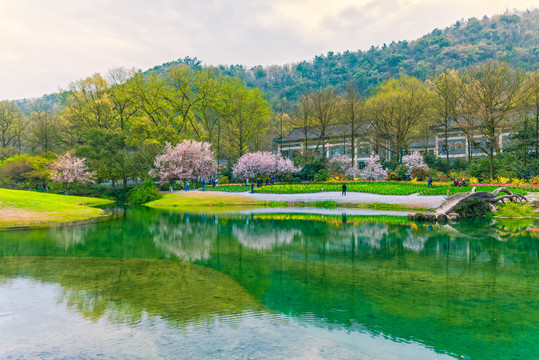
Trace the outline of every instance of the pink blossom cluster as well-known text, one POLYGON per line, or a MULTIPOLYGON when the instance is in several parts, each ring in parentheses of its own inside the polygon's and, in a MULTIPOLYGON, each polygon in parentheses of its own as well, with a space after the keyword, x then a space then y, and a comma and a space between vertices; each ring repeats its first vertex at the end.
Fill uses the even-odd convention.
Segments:
POLYGON ((280 155, 276 155, 269 152, 259 152, 246 153, 240 157, 233 168, 233 176, 237 178, 253 178, 259 176, 277 176, 282 174, 299 172, 301 169, 294 166, 293 162, 289 159, 285 159, 280 155))
POLYGON ((361 179, 366 180, 381 181, 386 179, 388 175, 388 170, 384 169, 379 161, 380 159, 378 155, 374 155, 369 158, 366 162, 366 166, 359 173, 361 179))
POLYGON ((354 178, 357 178, 359 173, 359 168, 355 167, 350 156, 346 155, 337 154, 330 159, 329 164, 330 168, 332 168, 337 171, 343 171, 345 175, 348 175, 354 178))
POLYGON ((414 152, 410 155, 406 155, 402 157, 402 162, 407 166, 408 172, 409 176, 414 168, 418 168, 422 169, 426 171, 430 170, 426 163, 425 162, 423 156, 418 152, 414 152))
POLYGON ((66 185, 76 183, 94 183, 95 172, 90 172, 85 162, 86 158, 79 158, 70 154, 68 151, 65 155, 58 156, 56 161, 52 162, 49 166, 50 176, 53 181, 60 182, 66 185))
POLYGON ((202 142, 185 140, 174 147, 168 142, 165 146, 164 152, 156 157, 154 164, 154 168, 150 170, 149 175, 158 178, 160 183, 168 182, 172 183, 177 180, 205 178, 216 174, 217 170, 217 164, 210 149, 211 144, 206 142, 202 142))

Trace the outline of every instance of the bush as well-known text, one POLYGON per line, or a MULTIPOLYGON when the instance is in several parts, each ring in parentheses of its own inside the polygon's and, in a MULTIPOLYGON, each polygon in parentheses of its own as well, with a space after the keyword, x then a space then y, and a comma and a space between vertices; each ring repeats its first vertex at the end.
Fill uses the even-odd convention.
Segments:
POLYGON ((425 171, 425 169, 417 167, 416 167, 414 168, 413 168, 411 176, 412 178, 416 178, 419 181, 423 181, 427 180, 429 176, 429 172, 425 171))
POLYGON ((488 213, 491 212, 491 208, 488 202, 482 200, 477 198, 469 198, 463 203, 455 210, 459 215, 461 217, 480 217, 484 216, 488 213))
POLYGON ((314 176, 314 181, 319 182, 327 181, 327 180, 331 178, 331 174, 325 169, 320 169, 314 176))
POLYGON ((128 198, 129 203, 136 205, 141 205, 150 201, 156 200, 161 198, 162 194, 158 190, 156 186, 151 179, 147 179, 149 180, 144 181, 141 185, 129 191, 128 198))
POLYGON ((283 174, 279 176, 280 183, 281 182, 286 182, 288 183, 295 182, 294 177, 292 174, 288 173, 287 174, 283 174))
POLYGON ((396 171, 389 171, 387 180, 394 181, 400 181, 409 180, 409 177, 407 173, 407 169, 406 165, 402 164, 399 164, 395 170, 396 171))
POLYGON ((230 182, 230 181, 228 176, 221 176, 219 179, 219 185, 229 184, 230 182))
POLYGON ((301 170, 297 175, 304 181, 313 181, 315 177, 316 174, 321 170, 327 169, 326 168, 326 162, 321 159, 315 158, 310 162, 304 163, 302 168, 301 170))

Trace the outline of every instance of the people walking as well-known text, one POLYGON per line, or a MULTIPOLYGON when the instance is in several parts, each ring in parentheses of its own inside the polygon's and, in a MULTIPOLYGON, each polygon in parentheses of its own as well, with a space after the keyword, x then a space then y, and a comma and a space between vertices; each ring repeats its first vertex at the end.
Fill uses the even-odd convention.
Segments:
POLYGON ((431 188, 432 190, 433 186, 432 182, 433 182, 431 177, 429 177, 428 182, 428 188, 431 188))
POLYGON ((345 183, 343 183, 342 188, 342 196, 346 196, 347 187, 345 183))

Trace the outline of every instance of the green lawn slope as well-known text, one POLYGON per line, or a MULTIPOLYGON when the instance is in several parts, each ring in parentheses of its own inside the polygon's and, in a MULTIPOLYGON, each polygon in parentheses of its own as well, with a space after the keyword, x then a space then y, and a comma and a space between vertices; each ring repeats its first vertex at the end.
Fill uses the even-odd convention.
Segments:
POLYGON ((91 207, 92 206, 110 203, 113 201, 103 199, 42 193, 30 191, 0 189, 0 228, 35 226, 54 224, 87 219, 99 216, 103 214, 103 210, 91 207))

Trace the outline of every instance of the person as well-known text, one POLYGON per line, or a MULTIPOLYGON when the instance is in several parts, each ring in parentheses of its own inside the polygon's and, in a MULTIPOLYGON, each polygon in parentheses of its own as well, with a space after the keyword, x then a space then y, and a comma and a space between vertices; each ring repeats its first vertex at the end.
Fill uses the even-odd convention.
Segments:
POLYGON ((215 178, 212 177, 211 179, 212 187, 215 187, 215 178))
POLYGON ((454 182, 454 187, 458 187, 459 185, 459 183, 457 179, 455 179, 454 182))
POLYGON ((462 180, 462 181, 459 186, 464 187, 466 186, 466 182, 464 177, 462 180))
POLYGON ((218 181, 219 183, 218 179, 215 179, 215 187, 218 187, 218 181))
POLYGON ((254 182, 252 182, 251 185, 251 193, 254 193, 254 182))
POLYGON ((202 187, 202 191, 205 191, 205 181, 203 178, 201 182, 202 187))
POLYGON ((272 186, 273 184, 274 186, 274 176, 271 176, 270 182, 272 186))
POLYGON ((428 188, 432 188, 431 189, 433 188, 432 182, 432 179, 433 178, 429 177, 428 182, 428 188))
POLYGON ((342 196, 346 196, 346 193, 347 187, 345 183, 343 183, 342 188, 342 196))
POLYGON ((266 185, 269 185, 269 178, 266 178, 266 185))
POLYGON ((190 186, 189 180, 187 180, 186 183, 186 191, 189 192, 190 186))
POLYGON ((249 186, 249 178, 246 178, 246 186, 249 186))

